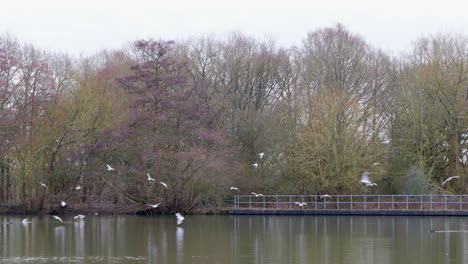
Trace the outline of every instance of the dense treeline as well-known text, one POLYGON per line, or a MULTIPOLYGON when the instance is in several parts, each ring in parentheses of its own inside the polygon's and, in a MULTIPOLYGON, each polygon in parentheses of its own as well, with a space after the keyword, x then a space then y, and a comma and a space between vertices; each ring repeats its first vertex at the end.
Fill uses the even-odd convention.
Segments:
POLYGON ((468 152, 468 38, 460 35, 437 35, 417 40, 408 54, 395 57, 371 46, 363 38, 338 25, 309 33, 298 47, 280 47, 273 41, 262 42, 240 34, 231 34, 224 39, 203 37, 182 42, 139 40, 126 49, 101 52, 91 57, 73 58, 64 54, 53 54, 19 42, 9 35, 0 35, 0 205, 24 211, 59 210, 60 201, 68 201, 68 210, 81 209, 114 212, 134 212, 148 210, 147 204, 162 202, 157 211, 190 211, 217 207, 232 196, 231 186, 237 186, 244 195, 253 191, 278 194, 440 193, 465 193, 468 152), (366 170, 378 185, 370 188, 359 183, 360 176, 366 170), (442 187, 439 183, 454 174, 462 177, 442 187), (107 171, 106 163, 114 167, 116 171, 107 171))

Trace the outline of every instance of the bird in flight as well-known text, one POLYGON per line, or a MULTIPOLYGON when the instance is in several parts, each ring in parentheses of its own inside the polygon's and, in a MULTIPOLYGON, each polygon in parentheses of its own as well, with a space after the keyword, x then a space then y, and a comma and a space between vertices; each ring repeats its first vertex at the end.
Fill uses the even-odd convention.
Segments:
POLYGON ((155 179, 150 177, 149 173, 147 173, 148 181, 151 182, 153 181, 154 183, 155 179))
POLYGON ((265 154, 266 153, 263 152, 259 153, 259 158, 262 159, 265 154))
POLYGON ((258 163, 254 163, 252 166, 255 168, 258 168, 258 163))
POLYGON ((78 190, 82 189, 82 187, 78 185, 79 186, 77 186, 73 189, 78 190))
POLYGON ((240 190, 236 187, 232 187, 234 186, 230 187, 230 191, 231 190, 239 191, 240 190))
POLYGON ((369 177, 369 173, 366 171, 361 175, 361 179, 360 182, 364 184, 365 184, 366 187, 372 186, 376 186, 377 184, 370 181, 369 177))
POLYGON ((168 189, 167 184, 163 182, 160 182, 161 186, 162 185, 167 189, 168 189))
POLYGON ((62 219, 60 217, 53 215, 52 217, 57 220, 61 222, 62 223, 64 223, 62 219))
POLYGON ((252 192, 250 193, 256 196, 256 197, 263 196, 265 195, 261 194, 258 194, 254 192, 252 192))
POLYGON ((296 202, 294 203, 301 207, 303 207, 307 205, 307 203, 303 202, 296 202))
POLYGON ((78 219, 79 220, 86 218, 84 217, 86 216, 80 214, 76 216, 72 219, 74 220, 78 219))
POLYGON ((67 203, 65 201, 61 201, 60 205, 63 207, 67 206, 67 203))
POLYGON ((107 165, 107 169, 108 171, 112 171, 116 169, 112 168, 108 163, 107 165))
POLYGON ((40 181, 40 185, 47 189, 48 189, 48 186, 45 184, 41 182, 40 181))
POLYGON ((330 198, 330 199, 333 197, 327 194, 324 195, 321 195, 320 198, 322 199, 326 198, 330 198))
POLYGON ((459 176, 454 176, 447 178, 444 182, 443 181, 441 185, 443 186, 448 182, 454 179, 458 179, 461 177, 459 176))
POLYGON ((153 208, 157 208, 161 203, 157 203, 157 204, 152 205, 150 204, 146 204, 149 206, 153 208))
POLYGON ((381 165, 381 163, 380 162, 377 162, 372 164, 374 166, 381 165))
POLYGON ((184 217, 179 213, 178 212, 174 215, 176 215, 177 221, 177 225, 179 225, 184 221, 184 217))

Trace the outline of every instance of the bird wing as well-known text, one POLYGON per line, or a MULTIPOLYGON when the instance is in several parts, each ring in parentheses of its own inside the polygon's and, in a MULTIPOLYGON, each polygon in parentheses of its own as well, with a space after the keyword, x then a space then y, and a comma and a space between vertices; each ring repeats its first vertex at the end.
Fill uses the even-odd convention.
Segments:
POLYGON ((184 217, 179 213, 174 214, 176 215, 177 221, 177 225, 181 224, 184 219, 184 217))
POLYGON ((58 220, 63 223, 63 221, 60 217, 56 216, 54 216, 52 217, 58 220))
POLYGON ((441 185, 443 186, 444 185, 449 181, 453 179, 456 179, 461 177, 459 176, 454 176, 447 178, 441 185))
POLYGON ((361 176, 361 180, 359 181, 362 183, 364 183, 367 184, 372 182, 370 181, 368 172, 364 172, 361 176))

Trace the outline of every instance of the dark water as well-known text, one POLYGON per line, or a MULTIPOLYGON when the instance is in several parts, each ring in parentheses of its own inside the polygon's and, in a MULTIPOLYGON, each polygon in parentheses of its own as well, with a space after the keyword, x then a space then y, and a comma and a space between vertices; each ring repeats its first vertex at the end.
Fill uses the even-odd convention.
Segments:
MULTIPOLYGON (((27 216, 0 216, 0 263, 220 263, 321 263, 468 263, 468 232, 459 232, 468 228, 468 218, 458 217, 415 217, 347 216, 192 216, 188 215, 182 225, 177 226, 175 216, 87 216, 84 221, 61 224, 50 216, 30 216, 31 224, 22 224, 21 220, 27 216), (457 231, 429 233, 429 229, 457 231)), ((72 222, 72 216, 65 216, 63 221, 72 222)))

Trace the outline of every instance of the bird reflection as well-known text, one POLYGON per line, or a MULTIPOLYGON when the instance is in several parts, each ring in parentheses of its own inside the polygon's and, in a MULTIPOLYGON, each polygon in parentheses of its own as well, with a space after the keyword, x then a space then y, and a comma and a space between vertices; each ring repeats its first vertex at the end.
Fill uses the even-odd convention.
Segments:
POLYGON ((181 227, 177 227, 176 232, 176 253, 178 257, 183 258, 183 245, 184 233, 184 229, 181 227))

